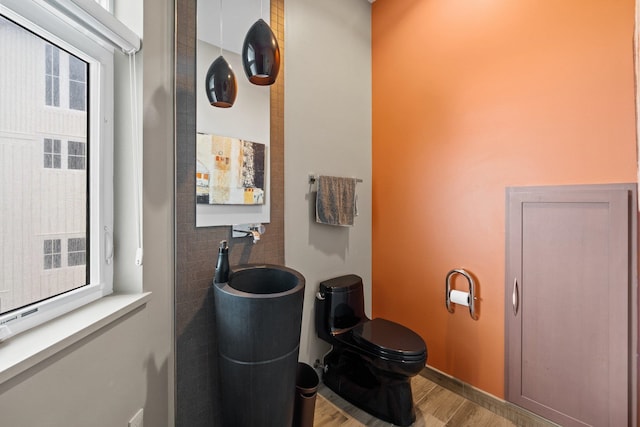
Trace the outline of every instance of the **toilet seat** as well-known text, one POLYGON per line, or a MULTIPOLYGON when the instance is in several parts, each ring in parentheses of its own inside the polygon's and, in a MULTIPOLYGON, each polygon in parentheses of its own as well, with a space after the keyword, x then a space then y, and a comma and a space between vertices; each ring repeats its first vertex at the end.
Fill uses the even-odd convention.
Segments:
POLYGON ((419 361, 426 358, 426 349, 425 344, 421 337, 411 330, 397 323, 381 318, 377 318, 358 325, 351 330, 353 339, 364 348, 388 359, 407 362, 412 361, 419 361))

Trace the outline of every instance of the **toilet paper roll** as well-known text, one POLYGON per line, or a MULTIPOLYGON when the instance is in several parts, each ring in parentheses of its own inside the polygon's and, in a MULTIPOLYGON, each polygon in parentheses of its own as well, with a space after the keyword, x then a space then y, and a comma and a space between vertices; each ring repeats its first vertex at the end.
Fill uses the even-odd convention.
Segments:
POLYGON ((456 290, 452 290, 450 293, 450 301, 456 304, 467 306, 469 306, 469 293, 456 290))

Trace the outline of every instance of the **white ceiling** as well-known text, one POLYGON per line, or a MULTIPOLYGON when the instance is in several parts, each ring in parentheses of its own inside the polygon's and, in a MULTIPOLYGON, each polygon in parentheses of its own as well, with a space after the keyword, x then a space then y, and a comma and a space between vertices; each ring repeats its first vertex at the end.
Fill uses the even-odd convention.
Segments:
POLYGON ((220 3, 222 7, 223 49, 237 53, 241 53, 245 35, 253 23, 261 18, 269 23, 270 11, 270 0, 197 0, 197 23, 198 39, 205 41, 216 46, 220 46, 220 3), (261 3, 262 5, 262 16, 261 13, 261 3))
MULTIPOLYGON (((254 22, 261 18, 268 23, 270 22, 270 0, 197 0, 197 17, 198 39, 205 41, 216 46, 220 46, 220 19, 219 14, 221 1, 222 2, 223 40, 223 49, 240 54, 246 33, 254 22), (260 11, 262 6, 262 16, 260 11)), ((368 0, 371 4, 376 0, 368 0)))

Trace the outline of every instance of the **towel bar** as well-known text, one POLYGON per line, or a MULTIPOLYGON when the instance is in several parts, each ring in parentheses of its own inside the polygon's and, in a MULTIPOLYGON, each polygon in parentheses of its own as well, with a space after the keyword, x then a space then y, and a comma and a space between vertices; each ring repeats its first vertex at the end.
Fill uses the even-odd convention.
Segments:
MULTIPOLYGON (((309 177, 309 184, 314 184, 317 180, 317 176, 315 175, 310 174, 309 177)), ((363 181, 362 179, 358 178, 356 178, 356 182, 358 183, 362 183, 363 181)))

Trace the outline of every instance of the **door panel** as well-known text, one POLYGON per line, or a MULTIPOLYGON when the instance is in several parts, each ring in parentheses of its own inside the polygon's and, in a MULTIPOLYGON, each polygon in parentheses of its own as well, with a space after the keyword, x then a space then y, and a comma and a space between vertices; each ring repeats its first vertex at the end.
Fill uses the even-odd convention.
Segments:
POLYGON ((512 188, 507 192, 507 247, 506 360, 506 387, 508 400, 565 426, 627 426, 630 421, 630 313, 629 304, 631 293, 631 200, 629 187, 580 187, 512 188), (511 297, 516 280, 518 284, 518 311, 514 314, 511 297))

